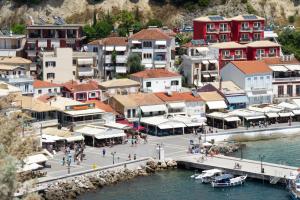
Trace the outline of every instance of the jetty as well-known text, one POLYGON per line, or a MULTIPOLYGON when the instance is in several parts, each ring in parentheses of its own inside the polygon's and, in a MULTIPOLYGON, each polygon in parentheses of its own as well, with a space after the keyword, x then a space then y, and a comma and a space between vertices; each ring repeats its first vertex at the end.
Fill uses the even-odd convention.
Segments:
POLYGON ((226 172, 231 173, 235 175, 246 175, 251 178, 260 180, 267 181, 271 184, 275 184, 280 183, 286 184, 287 179, 291 174, 292 172, 297 171, 297 167, 276 164, 265 162, 257 161, 232 157, 220 155, 217 155, 205 157, 199 154, 197 155, 187 156, 177 159, 177 163, 179 167, 182 167, 188 169, 195 169, 204 170, 216 168, 225 170, 226 172), (238 163, 241 167, 237 168, 235 163, 238 163))

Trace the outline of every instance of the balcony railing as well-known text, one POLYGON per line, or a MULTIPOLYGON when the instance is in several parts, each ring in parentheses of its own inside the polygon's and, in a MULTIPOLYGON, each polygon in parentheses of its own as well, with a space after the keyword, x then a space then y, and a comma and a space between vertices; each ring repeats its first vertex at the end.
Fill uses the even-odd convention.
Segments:
POLYGON ((246 59, 246 56, 244 55, 235 55, 234 58, 235 60, 246 59))
POLYGON ((224 60, 233 60, 234 56, 230 55, 223 55, 222 58, 224 60))
POLYGON ((207 28, 207 33, 218 33, 220 31, 214 28, 209 28, 208 30, 207 28))
POLYGON ((299 81, 300 79, 300 77, 282 77, 280 78, 273 78, 273 82, 288 82, 299 81))
POLYGON ((263 28, 261 27, 253 27, 253 31, 263 31, 263 28))
POLYGON ((250 42, 253 41, 249 38, 240 38, 240 42, 250 42))
POLYGON ((243 27, 239 30, 242 32, 252 32, 252 28, 248 27, 243 27))
POLYGON ((0 80, 10 83, 14 83, 29 82, 33 82, 33 77, 28 76, 24 75, 6 75, 8 76, 4 75, 6 76, 0 76, 0 80))
POLYGON ((224 33, 225 32, 231 32, 231 30, 227 28, 223 29, 221 27, 220 32, 224 33))

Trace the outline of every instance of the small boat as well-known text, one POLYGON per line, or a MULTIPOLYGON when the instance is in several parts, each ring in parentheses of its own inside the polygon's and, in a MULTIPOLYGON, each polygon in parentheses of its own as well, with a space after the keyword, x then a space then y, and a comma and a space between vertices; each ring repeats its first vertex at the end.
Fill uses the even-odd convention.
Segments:
POLYGON ((197 172, 197 171, 196 169, 194 174, 189 177, 192 178, 193 178, 193 179, 200 175, 201 174, 197 172))
POLYGON ((289 195, 291 200, 300 200, 300 175, 297 171, 296 174, 292 174, 292 176, 288 177, 289 182, 288 183, 289 195))
POLYGON ((206 170, 202 171, 202 173, 194 178, 197 180, 201 180, 202 183, 209 183, 213 181, 216 176, 219 176, 223 174, 224 173, 223 170, 217 169, 213 169, 209 170, 206 170))
POLYGON ((247 177, 247 175, 243 176, 239 176, 234 178, 233 177, 231 174, 227 174, 222 177, 222 176, 215 180, 211 182, 212 187, 230 187, 240 185, 242 185, 245 181, 247 177))

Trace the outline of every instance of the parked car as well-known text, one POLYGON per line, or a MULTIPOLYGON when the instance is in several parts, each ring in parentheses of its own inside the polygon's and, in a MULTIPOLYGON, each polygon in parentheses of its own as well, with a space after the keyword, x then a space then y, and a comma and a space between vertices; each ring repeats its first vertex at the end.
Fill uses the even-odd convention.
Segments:
POLYGON ((288 25, 283 28, 285 30, 295 30, 296 29, 294 25, 288 25))
POLYGON ((182 30, 182 32, 193 32, 193 27, 191 26, 185 26, 182 30))

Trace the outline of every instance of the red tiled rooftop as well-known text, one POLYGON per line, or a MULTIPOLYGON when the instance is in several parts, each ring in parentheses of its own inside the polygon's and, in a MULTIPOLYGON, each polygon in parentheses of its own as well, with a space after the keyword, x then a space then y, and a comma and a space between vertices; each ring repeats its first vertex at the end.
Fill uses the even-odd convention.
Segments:
POLYGON ((256 60, 257 61, 232 61, 231 63, 235 66, 242 72, 245 74, 252 74, 267 73, 272 72, 272 71, 264 61, 260 61, 256 60))
POLYGON ((169 77, 176 77, 181 76, 181 75, 175 72, 172 72, 165 69, 150 69, 142 71, 132 74, 131 75, 131 76, 141 78, 152 78, 169 77))
POLYGON ((283 61, 283 59, 278 57, 275 57, 271 58, 263 58, 263 61, 268 65, 274 65, 289 64, 300 64, 300 62, 295 58, 293 58, 287 61, 283 61))
POLYGON ((140 31, 134 34, 130 37, 130 39, 143 40, 168 40, 172 39, 165 33, 159 29, 157 28, 150 28, 146 29, 143 29, 140 31))
POLYGON ((181 92, 183 93, 177 92, 173 92, 169 95, 166 93, 160 92, 162 93, 155 93, 155 95, 161 99, 161 100, 165 102, 176 101, 202 101, 201 97, 198 95, 199 96, 195 96, 190 92, 181 92))
POLYGON ((90 81, 86 83, 78 83, 75 81, 72 81, 68 82, 62 85, 66 88, 66 89, 72 92, 89 91, 94 90, 98 90, 99 88, 97 83, 93 81, 90 81))
POLYGON ((62 85, 58 84, 49 82, 46 81, 36 80, 33 82, 33 87, 36 88, 48 88, 55 87, 59 87, 62 85))
POLYGON ((110 112, 116 114, 118 113, 109 105, 104 103, 104 102, 97 100, 90 100, 85 102, 86 103, 94 103, 96 108, 97 108, 101 109, 107 112, 110 112))
POLYGON ((99 45, 103 44, 101 45, 116 46, 126 46, 127 44, 127 38, 125 37, 108 37, 103 39, 91 41, 89 44, 94 45, 99 45))

